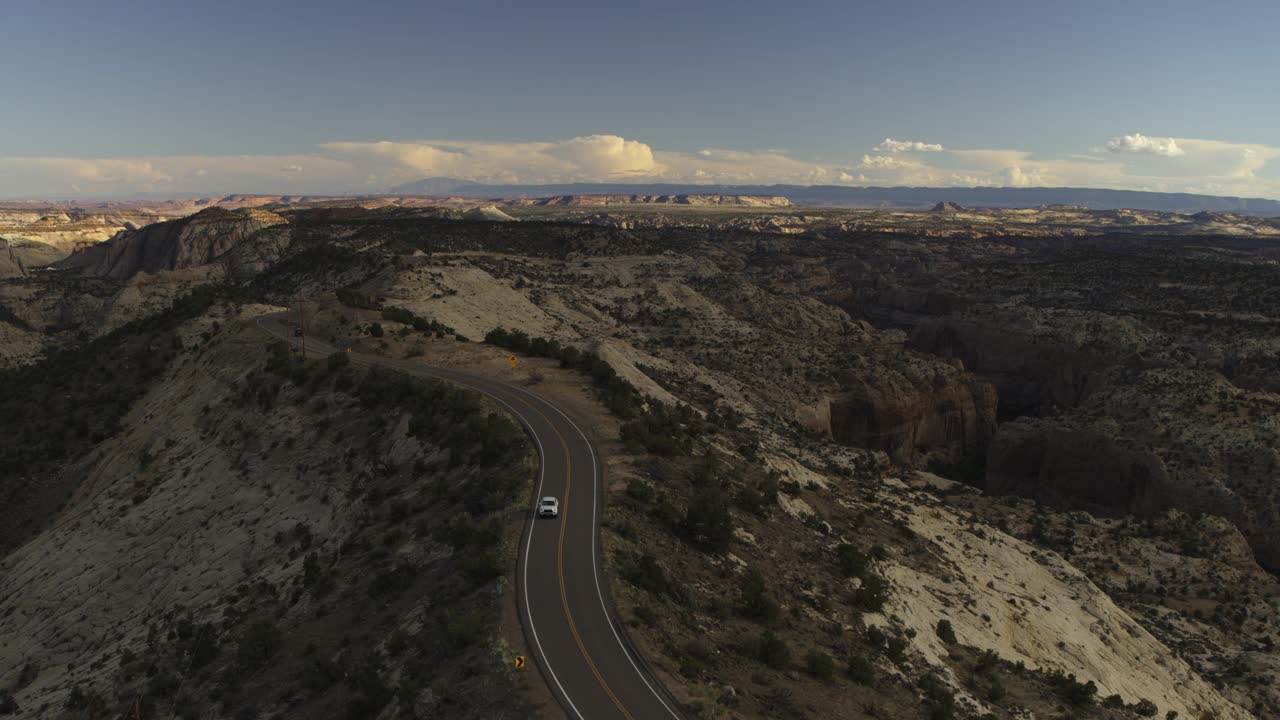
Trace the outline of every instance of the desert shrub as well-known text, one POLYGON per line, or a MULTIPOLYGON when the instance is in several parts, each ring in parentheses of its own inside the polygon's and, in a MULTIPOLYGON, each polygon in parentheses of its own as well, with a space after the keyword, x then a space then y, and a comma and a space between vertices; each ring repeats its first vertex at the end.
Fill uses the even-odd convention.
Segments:
POLYGON ((789 668, 791 664, 791 652, 785 641, 775 635, 772 630, 765 630, 757 644, 757 658, 770 667, 779 670, 784 670, 789 668))
POLYGON ((658 617, 656 613, 647 605, 638 605, 633 610, 633 614, 638 621, 651 627, 657 623, 658 617))
POLYGON ((668 593, 670 589, 670 583, 664 571, 653 555, 646 553, 638 558, 623 574, 624 579, 631 583, 656 595, 662 595, 668 593))
POLYGON ((375 299, 369 297, 350 288, 337 288, 335 292, 338 301, 345 306, 362 309, 377 309, 378 305, 375 299))
POLYGON ((384 320, 400 323, 406 325, 412 325, 414 320, 415 316, 411 311, 399 307, 390 306, 382 308, 381 315, 384 320))
POLYGON ((1142 699, 1131 707, 1133 712, 1142 717, 1154 717, 1158 712, 1158 707, 1151 701, 1147 699, 1142 699))
POLYGON ((957 707, 954 692, 938 679, 932 675, 924 675, 917 684, 923 692, 929 720, 951 720, 956 717, 957 707))
POLYGON ((1081 707, 1094 704, 1097 693, 1097 685, 1091 680, 1085 683, 1080 683, 1074 674, 1064 674, 1059 670, 1049 675, 1049 681, 1060 698, 1065 702, 1073 706, 1081 707))
POLYGON ((206 623, 191 625, 188 633, 184 636, 182 632, 179 633, 179 638, 184 641, 183 653, 186 657, 191 668, 200 668, 215 660, 219 653, 216 628, 212 624, 206 623))
POLYGON ((766 517, 769 509, 776 499, 776 485, 771 497, 762 486, 748 485, 741 488, 734 497, 735 503, 744 510, 759 517, 766 517))
POLYGON ((873 573, 868 573, 862 580, 862 584, 853 594, 852 603, 856 609, 867 612, 879 612, 888 598, 888 582, 878 575, 873 573))
POLYGON ((955 644, 957 641, 953 628, 949 620, 945 619, 941 619, 938 623, 936 628, 936 632, 939 638, 948 644, 955 644))
POLYGON ((739 610, 742 615, 753 620, 769 622, 776 620, 780 613, 780 608, 777 602, 768 594, 764 577, 759 570, 753 569, 744 576, 740 588, 739 610))
POLYGON ((1007 694, 1007 690, 999 680, 992 680, 984 692, 984 696, 988 702, 998 703, 1004 699, 1007 694))
POLYGON ((241 636, 237 650, 236 661, 242 675, 254 672, 262 667, 276 655, 282 645, 282 635, 270 620, 259 620, 250 624, 241 636))
POLYGON ((843 543, 836 548, 837 561, 841 574, 846 577, 862 577, 866 574, 870 559, 854 545, 847 543, 843 543))
POLYGON ((995 652, 988 649, 983 651, 976 660, 973 669, 974 673, 980 675, 988 675, 998 668, 1000 661, 999 657, 995 652))
POLYGON ((715 657, 715 652, 710 646, 703 642, 695 639, 684 643, 680 648, 679 656, 680 666, 679 672, 686 677, 695 678, 700 676, 713 664, 715 657))
POLYGON ((485 624, 483 616, 479 610, 472 609, 453 614, 448 617, 444 627, 444 635, 446 647, 452 651, 457 652, 479 645, 484 636, 485 630, 485 624))
POLYGON ((717 487, 704 487, 695 492, 686 511, 682 524, 682 529, 685 535, 694 545, 711 552, 722 552, 728 549, 733 537, 732 519, 726 504, 723 492, 717 487))
POLYGON ((654 498, 655 492, 652 486, 645 482, 637 479, 633 479, 628 482, 625 492, 627 499, 637 506, 647 506, 654 498))
POLYGON ((817 650, 810 650, 806 656, 806 671, 813 677, 824 682, 830 682, 834 676, 834 661, 830 655, 824 652, 817 650))
POLYGON ((846 672, 851 681, 858 685, 869 686, 874 682, 875 675, 873 666, 870 661, 859 655, 851 655, 848 660, 846 672))
POLYGON ((377 598, 394 597, 409 589, 417 578, 417 570, 409 561, 402 560, 391 567, 376 574, 370 583, 368 592, 371 597, 377 598))
POLYGON ((369 335, 376 338, 381 338, 384 334, 384 330, 380 323, 374 323, 369 326, 368 331, 369 335))

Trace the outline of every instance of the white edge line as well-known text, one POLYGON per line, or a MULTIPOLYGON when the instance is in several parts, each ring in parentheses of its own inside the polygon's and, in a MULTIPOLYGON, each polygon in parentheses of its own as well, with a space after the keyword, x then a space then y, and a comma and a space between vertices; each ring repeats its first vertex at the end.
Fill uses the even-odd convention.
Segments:
POLYGON ((559 414, 570 424, 583 440, 592 458, 593 482, 593 517, 592 566, 597 595, 608 624, 619 646, 635 671, 651 692, 675 720, 681 720, 680 716, 674 711, 658 691, 652 685, 646 675, 639 667, 617 631, 604 599, 598 572, 599 563, 596 558, 596 548, 599 537, 599 527, 596 521, 598 502, 595 502, 599 486, 597 471, 598 465, 592 444, 577 424, 555 405, 528 390, 512 384, 507 386, 536 399, 559 414))
MULTIPOLYGON (((586 720, 574 703, 551 667, 549 660, 542 648, 534 623, 532 606, 529 601, 528 590, 528 565, 533 533, 537 520, 535 515, 530 515, 529 526, 529 531, 524 551, 523 573, 524 579, 521 583, 525 601, 525 606, 529 619, 529 627, 533 636, 534 642, 543 665, 575 715, 581 720, 586 720)), ((465 385, 474 391, 480 392, 501 404, 518 417, 529 430, 529 434, 532 435, 538 447, 540 464, 537 490, 535 494, 535 503, 537 497, 541 495, 545 471, 545 456, 544 449, 537 433, 528 419, 511 405, 497 396, 487 392, 476 386, 452 379, 452 381, 465 385)), ((435 376, 444 380, 451 380, 448 376, 450 369, 446 368, 438 368, 445 370, 444 374, 435 376)), ((259 316, 257 323, 261 328, 274 335, 261 321, 264 316, 259 316)), ((437 371, 435 367, 423 364, 423 369, 430 371, 437 371)), ((513 385, 502 383, 504 386, 519 390, 523 389, 513 385)), ((593 480, 594 478, 594 454, 592 451, 593 463, 593 480)), ((285 341, 293 344, 288 337, 284 337, 285 341)), ((574 425, 575 430, 581 435, 581 431, 574 425)), ((593 567, 594 563, 594 541, 593 543, 593 567)), ((599 591, 598 578, 597 580, 597 588, 599 591)), ((594 520, 594 508, 593 510, 593 522, 594 520)), ((612 621, 610 624, 612 630, 612 621)), ((623 649, 625 654, 625 646, 623 649)))

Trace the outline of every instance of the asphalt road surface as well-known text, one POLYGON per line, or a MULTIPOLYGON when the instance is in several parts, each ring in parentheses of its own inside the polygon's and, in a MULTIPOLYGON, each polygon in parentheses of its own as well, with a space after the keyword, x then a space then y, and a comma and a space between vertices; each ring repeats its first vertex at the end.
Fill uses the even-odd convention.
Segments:
MULTIPOLYGON (((503 405, 524 423, 538 446, 541 462, 537 489, 531 500, 517 568, 517 595, 523 629, 537 665, 568 717, 580 720, 681 720, 673 700, 647 671, 617 629, 599 567, 600 476, 596 454, 586 434, 559 408, 522 387, 452 369, 429 366, 419 362, 350 352, 352 365, 379 365, 420 376, 443 379, 479 391, 503 405), (533 505, 544 495, 560 499, 559 518, 536 518, 533 505)), ((302 343, 281 313, 257 319, 261 328, 299 347, 302 343)), ((324 357, 339 349, 306 337, 306 354, 324 357)))

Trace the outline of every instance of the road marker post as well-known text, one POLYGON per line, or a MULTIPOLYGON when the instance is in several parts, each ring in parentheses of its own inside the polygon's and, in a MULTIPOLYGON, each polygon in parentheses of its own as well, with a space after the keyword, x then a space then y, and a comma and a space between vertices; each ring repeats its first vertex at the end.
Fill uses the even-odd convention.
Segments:
POLYGON ((511 370, 515 370, 518 363, 518 359, 515 355, 511 355, 508 359, 510 366, 511 370))

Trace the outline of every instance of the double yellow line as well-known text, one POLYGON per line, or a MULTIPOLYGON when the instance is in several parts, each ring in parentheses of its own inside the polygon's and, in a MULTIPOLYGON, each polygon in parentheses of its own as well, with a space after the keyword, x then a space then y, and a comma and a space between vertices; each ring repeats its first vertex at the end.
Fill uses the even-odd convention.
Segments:
POLYGON ((521 397, 522 402, 545 422, 556 436, 563 449, 566 466, 566 477, 563 506, 557 549, 557 570, 562 606, 575 642, 594 676, 618 709, 627 720, 635 720, 603 677, 583 642, 579 633, 568 603, 564 571, 564 548, 569 508, 569 500, 572 483, 572 458, 567 442, 552 420, 532 403, 521 397))

